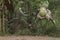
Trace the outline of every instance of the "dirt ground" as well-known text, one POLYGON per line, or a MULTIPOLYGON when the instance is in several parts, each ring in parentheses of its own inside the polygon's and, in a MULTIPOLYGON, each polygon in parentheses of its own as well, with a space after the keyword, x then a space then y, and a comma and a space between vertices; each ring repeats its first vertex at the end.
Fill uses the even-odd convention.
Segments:
POLYGON ((0 36, 0 40, 60 40, 60 38, 49 37, 45 36, 0 36))

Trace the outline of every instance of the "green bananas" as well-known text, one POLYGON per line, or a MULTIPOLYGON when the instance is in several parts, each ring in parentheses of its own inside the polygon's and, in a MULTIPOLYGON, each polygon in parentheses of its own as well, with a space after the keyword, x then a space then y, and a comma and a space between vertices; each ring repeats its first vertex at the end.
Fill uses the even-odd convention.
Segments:
POLYGON ((39 12, 39 15, 43 17, 44 15, 45 17, 46 12, 47 11, 43 8, 41 8, 39 12))

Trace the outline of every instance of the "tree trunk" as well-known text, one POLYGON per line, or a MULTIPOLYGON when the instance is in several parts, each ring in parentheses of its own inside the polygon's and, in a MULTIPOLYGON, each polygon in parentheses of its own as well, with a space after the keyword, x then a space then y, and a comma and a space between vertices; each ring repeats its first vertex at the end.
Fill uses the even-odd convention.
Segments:
POLYGON ((1 14, 0 12, 1 16, 1 21, 0 19, 1 23, 1 31, 4 32, 5 32, 5 26, 4 22, 5 24, 4 17, 4 4, 3 0, 2 0, 1 9, 1 14))

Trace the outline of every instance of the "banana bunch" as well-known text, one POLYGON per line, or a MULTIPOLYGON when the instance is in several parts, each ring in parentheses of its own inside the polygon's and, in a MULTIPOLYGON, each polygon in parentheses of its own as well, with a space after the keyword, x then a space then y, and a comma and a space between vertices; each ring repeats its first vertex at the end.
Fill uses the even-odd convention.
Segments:
POLYGON ((41 17, 45 16, 47 12, 45 8, 40 8, 39 14, 41 17))

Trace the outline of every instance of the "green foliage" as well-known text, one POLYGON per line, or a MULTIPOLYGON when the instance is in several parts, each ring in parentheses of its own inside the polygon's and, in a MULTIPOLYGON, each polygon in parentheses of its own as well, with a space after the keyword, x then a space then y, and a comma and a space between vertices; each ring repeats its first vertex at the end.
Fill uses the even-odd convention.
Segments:
MULTIPOLYGON (((18 35, 51 35, 51 36, 55 36, 60 33, 60 12, 59 11, 60 9, 59 8, 60 6, 59 6, 60 0, 48 0, 49 1, 49 6, 48 9, 50 9, 52 11, 52 18, 56 21, 56 27, 52 23, 52 22, 50 22, 44 19, 44 20, 39 20, 39 19, 35 20, 35 16, 32 15, 32 12, 36 10, 39 8, 39 5, 40 5, 41 1, 43 2, 43 1, 45 1, 45 0, 28 0, 30 4, 29 6, 28 5, 26 2, 27 0, 12 0, 14 5, 14 11, 16 12, 14 13, 15 16, 14 16, 14 18, 16 17, 16 18, 18 18, 18 19, 12 21, 12 23, 10 24, 12 26, 8 28, 8 26, 6 31, 6 33, 9 33, 10 30, 16 34, 18 34, 18 35), (20 14, 18 14, 18 10, 21 6, 22 10, 27 12, 28 11, 27 15, 28 14, 28 16, 22 16, 20 14), (32 23, 32 28, 31 29, 29 28, 29 22, 31 22, 32 23), (58 32, 56 33, 56 31, 58 32), (11 29, 11 28, 13 28, 11 29), (12 30, 12 29, 14 29, 12 30), (7 31, 7 30, 9 30, 7 31), (36 21, 36 22, 35 22, 36 21), (58 30, 58 31, 57 30, 58 30)), ((7 17, 9 12, 7 10, 5 11, 5 16, 7 17)), ((6 25, 8 22, 6 22, 6 25)))

